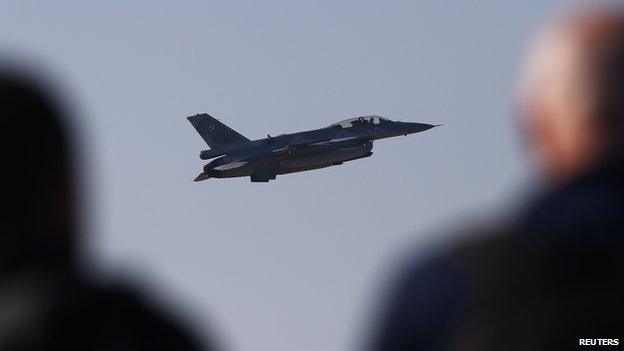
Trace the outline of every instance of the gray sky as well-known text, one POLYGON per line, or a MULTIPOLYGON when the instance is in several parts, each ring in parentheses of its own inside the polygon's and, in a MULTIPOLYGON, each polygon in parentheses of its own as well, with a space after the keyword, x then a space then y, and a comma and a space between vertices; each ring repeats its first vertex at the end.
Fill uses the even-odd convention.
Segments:
POLYGON ((4 1, 0 11, 0 50, 38 58, 67 88, 77 106, 92 167, 89 182, 93 187, 93 247, 100 261, 116 269, 129 266, 163 285, 167 291, 214 325, 227 345, 236 350, 355 350, 372 307, 395 260, 408 246, 424 252, 439 230, 503 201, 522 184, 524 167, 512 118, 516 74, 528 36, 555 4, 542 1, 473 1, 434 1, 230 1, 177 4, 173 2, 66 2, 4 1), (248 178, 191 182, 204 166, 197 153, 206 146, 184 117, 201 112, 208 112, 249 138, 317 128, 359 114, 377 114, 406 121, 444 123, 443 127, 408 137, 376 142, 373 157, 322 170, 283 176, 268 184, 250 183, 248 178))

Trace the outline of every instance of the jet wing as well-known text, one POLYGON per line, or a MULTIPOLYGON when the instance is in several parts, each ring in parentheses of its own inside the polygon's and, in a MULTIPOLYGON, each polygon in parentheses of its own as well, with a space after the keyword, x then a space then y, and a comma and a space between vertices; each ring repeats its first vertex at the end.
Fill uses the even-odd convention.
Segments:
POLYGON ((287 146, 277 149, 272 150, 268 153, 265 153, 261 156, 270 157, 278 156, 294 152, 307 150, 320 149, 318 150, 353 146, 369 142, 370 142, 370 138, 366 138, 352 137, 354 138, 349 138, 331 139, 310 143, 291 144, 287 146))
POLYGON ((372 140, 368 137, 361 137, 356 136, 352 137, 339 138, 326 140, 325 140, 309 144, 309 146, 327 146, 329 145, 342 147, 343 146, 350 146, 369 142, 372 140))
POLYGON ((318 141, 311 143, 304 143, 290 144, 280 148, 247 155, 241 155, 237 158, 234 154, 229 156, 236 162, 252 161, 283 156, 298 152, 303 152, 307 151, 314 152, 314 150, 323 151, 337 148, 348 147, 370 142, 370 138, 352 137, 347 138, 331 139, 318 141))

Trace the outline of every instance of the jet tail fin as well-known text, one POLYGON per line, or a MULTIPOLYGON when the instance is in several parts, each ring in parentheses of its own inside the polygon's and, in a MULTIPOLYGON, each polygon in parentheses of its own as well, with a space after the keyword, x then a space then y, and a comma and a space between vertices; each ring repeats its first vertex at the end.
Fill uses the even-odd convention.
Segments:
POLYGON ((203 139, 209 145, 211 149, 216 149, 231 144, 250 142, 247 138, 230 128, 213 117, 205 113, 187 117, 187 118, 203 139))

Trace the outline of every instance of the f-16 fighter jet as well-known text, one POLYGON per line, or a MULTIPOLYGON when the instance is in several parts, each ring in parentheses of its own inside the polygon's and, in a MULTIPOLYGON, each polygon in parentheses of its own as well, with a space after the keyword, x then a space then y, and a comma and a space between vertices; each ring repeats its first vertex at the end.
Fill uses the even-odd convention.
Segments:
POLYGON ((290 134, 284 134, 251 141, 208 114, 199 114, 187 118, 211 149, 199 152, 202 160, 215 159, 204 166, 203 172, 196 177, 195 181, 201 181, 210 178, 225 178, 249 176, 252 182, 267 182, 274 179, 278 175, 305 171, 340 165, 344 162, 368 157, 372 155, 373 141, 380 139, 416 133, 428 130, 436 126, 429 124, 393 121, 380 116, 365 116, 347 119, 324 128, 290 134))

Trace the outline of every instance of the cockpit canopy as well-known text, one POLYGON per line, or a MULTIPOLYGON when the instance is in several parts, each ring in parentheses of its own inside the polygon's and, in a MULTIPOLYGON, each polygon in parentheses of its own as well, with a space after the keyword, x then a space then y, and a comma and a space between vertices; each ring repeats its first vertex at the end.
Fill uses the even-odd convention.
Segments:
POLYGON ((389 119, 379 116, 373 115, 368 116, 363 116, 352 118, 346 119, 331 125, 327 128, 337 127, 338 128, 350 128, 354 126, 360 125, 377 125, 386 121, 390 121, 389 119))

